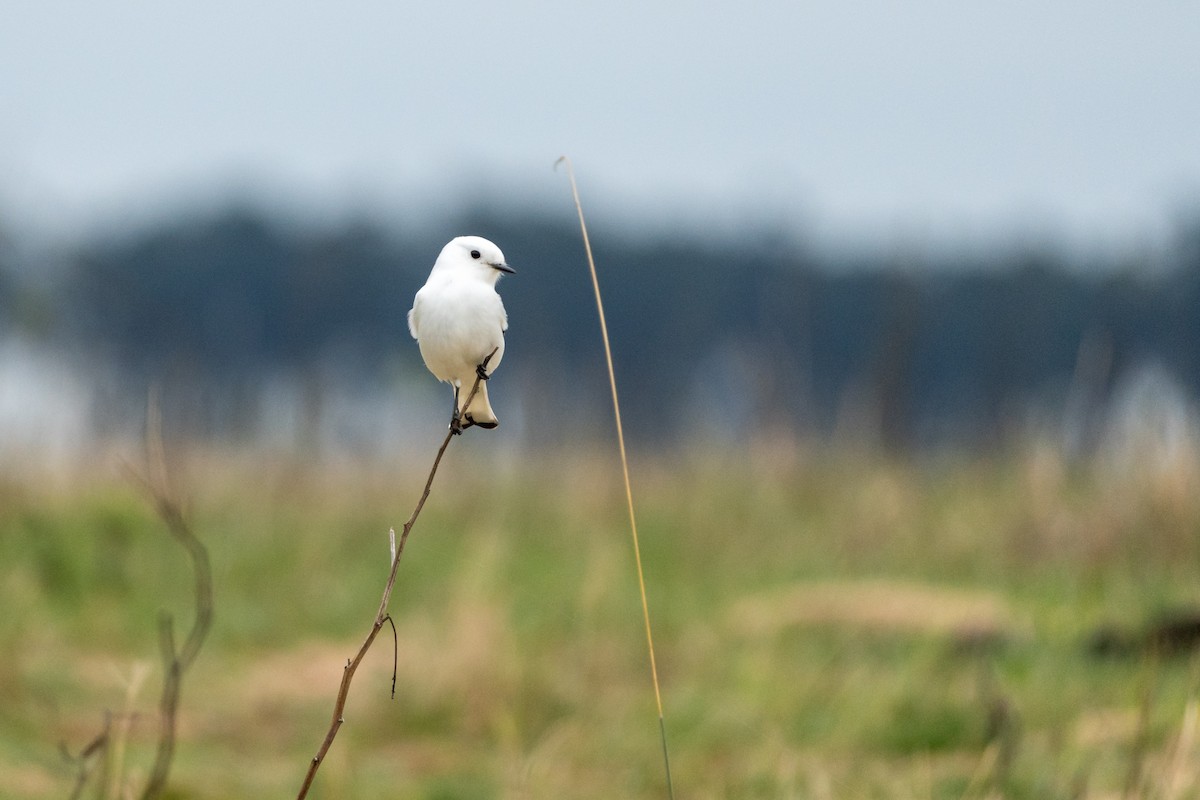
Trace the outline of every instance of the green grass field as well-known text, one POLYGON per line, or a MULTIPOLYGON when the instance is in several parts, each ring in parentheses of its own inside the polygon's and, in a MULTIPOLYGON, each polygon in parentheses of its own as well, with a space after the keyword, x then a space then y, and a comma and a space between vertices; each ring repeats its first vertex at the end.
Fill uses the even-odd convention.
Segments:
MULTIPOLYGON (((1194 458, 1133 469, 1063 464, 1049 449, 1029 447, 1002 457, 933 459, 917 463, 791 450, 706 456, 633 455, 633 478, 677 798, 1200 798, 1200 745, 1195 740, 1200 659, 1146 647, 1103 658, 1089 652, 1089 637, 1106 624, 1137 631, 1166 610, 1200 607, 1200 467, 1194 458)), ((590 456, 497 460, 481 435, 453 444, 404 555, 391 607, 398 631, 398 686, 391 701, 392 641, 386 626, 354 682, 343 726, 310 796, 321 798, 665 798, 661 750, 618 462, 605 448, 590 456)), ((433 444, 401 467, 317 467, 247 454, 194 454, 175 470, 193 528, 210 549, 215 579, 215 625, 185 685, 170 798, 293 797, 327 728, 342 667, 368 631, 387 575, 389 529, 408 518, 433 454, 433 444)), ((0 489, 0 798, 68 797, 75 775, 58 745, 77 753, 115 713, 107 773, 84 797, 135 797, 152 760, 162 673, 157 640, 158 614, 172 612, 182 633, 192 614, 189 562, 113 459, 100 459, 84 474, 47 479, 6 471, 0 489)))

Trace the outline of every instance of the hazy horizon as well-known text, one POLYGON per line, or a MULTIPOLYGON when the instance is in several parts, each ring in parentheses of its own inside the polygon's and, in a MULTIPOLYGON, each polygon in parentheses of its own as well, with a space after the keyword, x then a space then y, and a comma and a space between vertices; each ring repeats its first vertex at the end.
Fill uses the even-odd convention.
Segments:
POLYGON ((551 165, 564 152, 574 159, 591 215, 625 224, 715 230, 759 225, 793 230, 819 244, 902 241, 973 242, 1009 237, 1056 241, 1085 250, 1160 245, 1200 203, 1200 82, 1192 49, 1200 36, 1200 9, 1160 1, 1114 10, 1080 2, 1020 3, 992 9, 927 2, 901 7, 873 1, 822 7, 766 2, 683 13, 674 5, 622 3, 547 12, 534 4, 404 8, 370 0, 296 8, 277 0, 246 7, 223 0, 190 10, 122 0, 92 6, 55 2, 15 6, 0 38, 0 224, 49 239, 135 223, 171 207, 190 208, 242 196, 321 217, 354 214, 437 217, 472 203, 570 211, 564 179, 551 165))

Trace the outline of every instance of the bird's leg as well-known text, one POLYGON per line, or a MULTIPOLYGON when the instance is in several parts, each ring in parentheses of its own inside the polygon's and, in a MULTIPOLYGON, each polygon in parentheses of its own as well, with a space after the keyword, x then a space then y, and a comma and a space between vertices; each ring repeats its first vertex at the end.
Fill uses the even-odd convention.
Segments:
MULTIPOLYGON (((460 410, 459 401, 461 387, 454 386, 454 406, 450 426, 451 432, 455 435, 460 435, 466 429, 476 424, 469 416, 465 415, 465 410, 460 410)), ((494 348, 475 369, 479 379, 486 381, 490 377, 486 369, 488 364, 499 348, 494 348)))
POLYGON ((460 435, 464 429, 461 418, 459 406, 459 388, 454 386, 454 394, 452 414, 449 427, 452 435, 460 435))

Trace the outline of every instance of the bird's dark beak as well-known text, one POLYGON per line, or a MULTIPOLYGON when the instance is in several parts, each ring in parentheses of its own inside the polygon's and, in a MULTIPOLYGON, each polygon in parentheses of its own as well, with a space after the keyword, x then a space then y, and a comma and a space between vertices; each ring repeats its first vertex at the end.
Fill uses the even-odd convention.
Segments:
POLYGON ((499 271, 510 274, 514 274, 517 272, 513 268, 502 262, 497 263, 490 263, 490 266, 499 271))

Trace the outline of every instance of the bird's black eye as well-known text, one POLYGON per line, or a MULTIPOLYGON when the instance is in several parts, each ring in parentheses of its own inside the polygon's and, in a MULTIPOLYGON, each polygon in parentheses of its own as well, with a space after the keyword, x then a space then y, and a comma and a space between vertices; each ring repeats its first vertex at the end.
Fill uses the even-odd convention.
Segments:
POLYGON ((471 250, 470 254, 473 259, 479 259, 481 256, 480 251, 476 250, 471 250))

